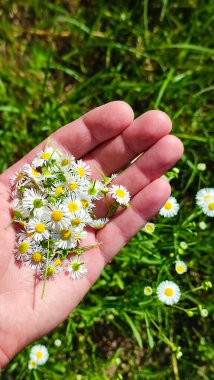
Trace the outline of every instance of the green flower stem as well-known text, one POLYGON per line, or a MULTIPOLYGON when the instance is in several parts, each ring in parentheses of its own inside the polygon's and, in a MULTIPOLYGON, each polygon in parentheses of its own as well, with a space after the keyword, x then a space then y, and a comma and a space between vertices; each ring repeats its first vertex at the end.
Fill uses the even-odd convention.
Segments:
POLYGON ((43 286, 41 299, 43 299, 46 285, 47 275, 48 268, 48 264, 50 253, 50 244, 49 246, 50 242, 48 238, 47 254, 46 263, 44 277, 44 281, 43 286))

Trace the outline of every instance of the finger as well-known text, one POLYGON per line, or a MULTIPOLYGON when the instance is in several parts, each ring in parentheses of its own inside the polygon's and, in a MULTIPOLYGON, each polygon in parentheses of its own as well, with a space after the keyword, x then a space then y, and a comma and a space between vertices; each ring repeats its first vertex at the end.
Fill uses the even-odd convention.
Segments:
POLYGON ((100 247, 102 254, 106 263, 141 229, 149 219, 151 219, 160 209, 164 204, 170 195, 170 186, 168 182, 163 179, 157 179, 150 184, 137 194, 132 200, 129 208, 126 209, 119 214, 113 217, 102 230, 98 231, 96 237, 102 244, 100 247))
MULTIPOLYGON (((169 135, 164 137, 157 142, 129 167, 112 181, 112 184, 122 185, 126 187, 129 192, 131 197, 135 196, 136 194, 154 180, 160 177, 167 171, 179 160, 183 153, 183 145, 180 140, 176 137, 172 135, 169 135)), ((104 217, 107 212, 106 203, 105 201, 97 203, 96 214, 100 217, 104 217)), ((110 198, 108 202, 111 202, 110 198)))
POLYGON ((127 128, 118 136, 102 144, 84 157, 84 160, 88 162, 91 167, 97 166, 107 175, 117 171, 122 168, 135 158, 136 156, 145 151, 163 137, 171 132, 172 124, 170 118, 163 111, 148 111, 139 117, 127 128))
MULTIPOLYGON (((55 132, 50 137, 50 142, 61 150, 72 154, 77 158, 81 157, 101 143, 117 135, 131 124, 133 120, 133 111, 129 105, 122 101, 115 101, 96 108, 73 122, 66 125, 55 132)), ((1 178, 5 183, 11 176, 11 175, 26 163, 30 163, 39 151, 43 149, 47 140, 46 139, 22 159, 10 168, 4 172, 1 178)))

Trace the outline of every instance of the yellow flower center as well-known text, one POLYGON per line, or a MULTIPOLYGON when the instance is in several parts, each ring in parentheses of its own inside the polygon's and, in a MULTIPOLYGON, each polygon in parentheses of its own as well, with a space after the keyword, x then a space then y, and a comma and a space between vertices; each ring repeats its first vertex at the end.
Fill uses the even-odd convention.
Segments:
POLYGON ((23 242, 19 245, 18 250, 18 252, 21 254, 25 254, 29 248, 29 243, 27 242, 23 242))
POLYGON ((204 196, 204 200, 207 200, 211 198, 211 195, 208 194, 204 196))
POLYGON ((174 292, 172 288, 166 288, 164 294, 165 292, 165 295, 170 297, 171 296, 175 293, 174 292))
POLYGON ((60 210, 56 210, 52 212, 52 220, 56 222, 59 222, 63 217, 63 215, 61 211, 60 210))
POLYGON ((209 203, 208 207, 210 211, 214 211, 214 202, 210 202, 212 203, 209 203))
POLYGON ((82 176, 86 175, 85 174, 85 170, 83 168, 79 167, 77 170, 79 175, 82 176))
POLYGON ((47 276, 52 276, 55 272, 55 268, 53 267, 49 267, 47 271, 47 276))
POLYGON ((74 218, 71 222, 71 223, 73 226, 77 226, 81 223, 81 219, 77 218, 75 220, 74 218))
POLYGON ((105 224, 102 225, 93 227, 95 229, 101 229, 105 227, 105 224))
POLYGON ((35 169, 31 169, 32 173, 34 177, 38 177, 40 173, 36 170, 35 169))
POLYGON ((30 233, 26 233, 26 234, 27 237, 31 237, 35 234, 32 232, 30 233))
POLYGON ((86 199, 82 199, 81 201, 83 208, 86 208, 88 205, 88 201, 86 199))
POLYGON ((63 190, 63 187, 62 186, 58 186, 55 191, 55 195, 58 196, 60 196, 63 190))
POLYGON ((168 201, 167 201, 164 206, 166 210, 171 210, 172 208, 172 203, 168 201))
POLYGON ((23 173, 19 173, 17 177, 17 181, 19 181, 22 177, 23 179, 23 173))
POLYGON ((56 266, 61 266, 62 264, 62 263, 61 259, 57 258, 57 260, 56 258, 54 262, 56 266))
POLYGON ((64 229, 60 231, 60 235, 63 240, 68 240, 71 236, 71 231, 67 229, 64 229))
POLYGON ((75 202, 71 202, 68 204, 68 208, 70 212, 75 213, 77 210, 78 212, 79 207, 78 206, 75 202))
POLYGON ((18 223, 23 227, 25 227, 27 223, 24 221, 19 221, 18 223))
POLYGON ((42 351, 38 351, 36 354, 37 359, 38 359, 42 358, 43 354, 42 351))
POLYGON ((70 184, 69 187, 70 190, 75 190, 77 187, 77 182, 74 182, 70 184))
POLYGON ((63 159, 61 163, 62 166, 64 166, 68 165, 70 160, 68 159, 63 159))
POLYGON ((34 263, 38 263, 41 262, 42 258, 42 254, 40 252, 36 252, 32 254, 32 260, 34 263))
POLYGON ((147 224, 146 229, 148 232, 152 232, 153 230, 153 226, 152 225, 148 225, 147 224))
POLYGON ((44 152, 41 156, 40 158, 42 159, 46 159, 50 158, 51 154, 52 153, 46 152, 44 152))
POLYGON ((184 267, 180 264, 179 263, 176 267, 177 272, 179 273, 183 273, 184 269, 184 267))
POLYGON ((125 192, 121 189, 116 189, 115 192, 118 197, 123 198, 125 197, 125 192))
POLYGON ((42 223, 38 223, 35 227, 35 231, 38 233, 43 233, 45 230, 45 225, 42 223))

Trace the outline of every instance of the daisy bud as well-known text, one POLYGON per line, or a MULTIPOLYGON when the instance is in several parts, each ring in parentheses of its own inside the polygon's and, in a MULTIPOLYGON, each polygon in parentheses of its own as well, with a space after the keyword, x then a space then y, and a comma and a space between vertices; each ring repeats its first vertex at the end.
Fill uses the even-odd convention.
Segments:
POLYGON ((208 315, 208 310, 206 309, 201 309, 200 313, 202 317, 206 318, 208 315))
POLYGON ((199 171, 205 171, 206 169, 206 164, 204 163, 198 163, 197 168, 199 171))

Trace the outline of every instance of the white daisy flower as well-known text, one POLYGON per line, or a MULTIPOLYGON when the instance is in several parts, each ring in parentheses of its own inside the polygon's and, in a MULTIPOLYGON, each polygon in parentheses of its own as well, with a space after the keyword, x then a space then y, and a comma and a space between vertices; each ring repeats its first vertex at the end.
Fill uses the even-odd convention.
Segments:
POLYGON ((70 194, 69 196, 64 199, 63 204, 66 208, 71 214, 75 214, 76 213, 82 209, 82 205, 80 201, 76 196, 75 194, 70 194))
POLYGON ((22 261, 26 260, 27 256, 28 253, 31 252, 35 245, 34 241, 32 241, 32 239, 25 237, 25 239, 20 238, 17 244, 16 242, 16 249, 14 249, 15 257, 17 260, 21 260, 22 261))
POLYGON ((210 217, 214 217, 214 197, 211 199, 210 199, 207 201, 205 203, 202 207, 202 209, 203 213, 210 217))
POLYGON ((43 345, 37 345, 33 346, 30 352, 30 359, 36 363, 36 365, 42 365, 46 363, 48 359, 49 355, 47 348, 43 345))
POLYGON ((101 219, 97 219, 95 220, 91 219, 88 223, 89 226, 95 229, 100 229, 104 228, 107 223, 108 223, 109 219, 107 218, 99 218, 101 219))
POLYGON ((42 217, 42 215, 39 216, 29 220, 29 222, 27 225, 27 232, 31 234, 33 234, 32 235, 34 239, 37 243, 40 242, 45 239, 47 240, 48 239, 50 234, 47 228, 47 226, 42 217))
POLYGON ((196 204, 201 207, 202 207, 207 204, 205 203, 212 200, 214 200, 214 188, 204 188, 200 190, 196 193, 196 204))
POLYGON ((90 167, 82 160, 77 160, 77 161, 74 165, 76 172, 78 175, 78 176, 82 178, 90 176, 92 172, 90 167))
POLYGON ((65 271, 70 273, 70 276, 74 279, 82 278, 88 271, 86 265, 79 256, 75 256, 71 261, 67 260, 66 262, 65 271))
POLYGON ((157 295, 159 300, 164 303, 168 305, 172 305, 178 302, 180 298, 181 294, 180 289, 177 284, 176 284, 172 281, 162 281, 157 288, 157 295))
POLYGON ((65 168, 69 170, 72 168, 73 168, 75 161, 75 157, 71 155, 72 156, 67 155, 67 156, 62 157, 59 162, 60 167, 64 168, 65 170, 65 168))
POLYGON ((42 180, 42 176, 40 172, 35 169, 36 168, 31 167, 31 165, 27 164, 25 164, 23 168, 23 172, 25 176, 27 176, 37 184, 42 180))
POLYGON ((41 269, 44 265, 46 260, 46 250, 42 249, 42 248, 38 246, 36 247, 28 253, 26 260, 26 265, 35 270, 41 269))
POLYGON ((71 220, 70 222, 72 226, 78 228, 82 228, 87 224, 89 223, 90 219, 89 215, 82 209, 83 210, 78 211, 74 214, 71 214, 70 219, 71 220))
POLYGON ((23 206, 31 211, 33 210, 37 210, 38 211, 43 209, 46 204, 47 203, 46 198, 40 191, 30 188, 32 189, 25 189, 23 196, 23 206))
POLYGON ((67 228, 59 231, 58 233, 54 234, 53 233, 53 237, 56 241, 54 243, 57 248, 64 249, 71 249, 77 247, 76 234, 72 228, 67 228))
POLYGON ((45 164, 46 164, 49 159, 58 159, 59 157, 59 155, 53 147, 49 147, 44 150, 46 151, 40 151, 37 156, 32 162, 32 165, 34 168, 41 167, 45 164))
POLYGON ((29 210, 26 209, 23 205, 23 204, 22 200, 16 198, 16 199, 13 200, 11 207, 12 208, 14 217, 16 221, 19 220, 21 220, 29 217, 29 210))
POLYGON ((153 291, 153 290, 150 286, 146 286, 145 288, 144 286, 144 295, 148 296, 152 295, 153 291))
POLYGON ((24 176, 23 169, 24 168, 21 168, 10 178, 10 182, 12 186, 16 185, 16 187, 24 186, 27 183, 28 179, 24 176))
POLYGON ((92 210, 91 209, 96 206, 92 203, 92 198, 87 194, 83 192, 80 192, 78 195, 79 199, 81 203, 81 208, 82 208, 86 211, 92 210))
POLYGON ((161 216, 166 217, 175 217, 173 216, 177 215, 179 209, 179 205, 175 197, 171 196, 160 210, 159 213, 161 216))
POLYGON ((102 194, 101 191, 103 187, 103 186, 102 182, 101 182, 97 180, 93 180, 95 181, 91 181, 90 185, 88 187, 88 195, 92 198, 90 199, 97 200, 98 200, 102 198, 102 194))
POLYGON ((56 275, 62 271, 62 266, 60 265, 55 265, 55 261, 53 260, 49 260, 47 267, 47 274, 46 271, 46 263, 44 267, 40 269, 39 273, 39 277, 40 279, 44 279, 46 275, 47 280, 48 279, 54 279, 56 275))
POLYGON ((187 266, 183 261, 179 261, 179 260, 175 262, 175 269, 177 273, 181 275, 182 274, 186 272, 187 272, 187 266))
POLYGON ((65 191, 65 187, 63 183, 64 182, 59 182, 55 183, 52 187, 52 190, 54 194, 55 197, 61 197, 59 196, 63 195, 64 191, 65 191))
POLYGON ((121 205, 127 205, 129 203, 130 199, 130 195, 126 188, 124 186, 120 185, 113 185, 109 190, 109 192, 116 201, 121 205))
POLYGON ((44 211, 44 215, 43 217, 46 224, 47 228, 52 230, 55 231, 67 228, 70 224, 70 214, 69 212, 64 205, 59 203, 57 203, 53 205, 50 205, 48 209, 47 207, 44 211))
POLYGON ((79 175, 69 172, 66 174, 65 172, 65 186, 66 190, 72 193, 72 194, 76 194, 80 192, 86 192, 88 187, 90 183, 88 179, 86 178, 81 178, 77 176, 79 175))
POLYGON ((37 367, 37 365, 35 361, 31 360, 29 360, 28 365, 28 369, 30 370, 38 368, 37 367))
POLYGON ((147 233, 152 234, 155 230, 155 225, 156 224, 152 223, 149 222, 145 224, 144 229, 147 233))

